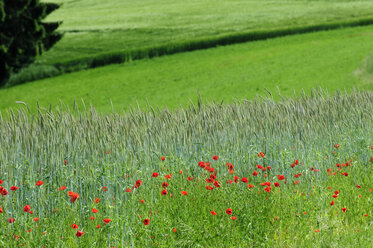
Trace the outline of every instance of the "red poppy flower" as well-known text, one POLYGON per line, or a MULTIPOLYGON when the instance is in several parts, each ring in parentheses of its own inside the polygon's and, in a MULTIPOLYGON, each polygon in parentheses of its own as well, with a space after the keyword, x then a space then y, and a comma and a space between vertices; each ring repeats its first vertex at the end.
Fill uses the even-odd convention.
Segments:
POLYGON ((254 185, 250 184, 248 186, 249 190, 250 189, 254 187, 254 185))
POLYGON ((90 220, 94 220, 95 218, 96 217, 92 216, 91 215, 90 220))
POLYGON ((257 170, 256 172, 255 170, 253 173, 253 176, 257 176, 258 174, 257 170))
POLYGON ((0 185, 5 181, 0 180, 0 185))
POLYGON ((0 213, 3 213, 3 209, 0 205, 0 213))
POLYGON ((74 203, 76 200, 77 199, 80 197, 79 194, 71 191, 69 191, 68 194, 71 198, 71 202, 74 203))
POLYGON ((275 182, 274 185, 275 187, 279 187, 281 185, 277 182, 275 182))
POLYGON ((231 180, 227 180, 227 184, 232 184, 234 182, 231 180))
POLYGON ((267 170, 271 170, 272 169, 271 166, 267 166, 267 170))
POLYGON ((212 190, 215 189, 211 186, 206 186, 206 189, 208 190, 212 190))
POLYGON ((220 181, 215 181, 214 184, 214 186, 218 188, 219 187, 221 186, 219 182, 220 181))
POLYGON ((159 176, 159 173, 153 172, 152 177, 156 177, 155 178, 159 176))
POLYGON ((39 220, 40 219, 36 217, 34 218, 33 219, 34 222, 38 222, 39 220))
POLYGON ((334 205, 334 201, 333 200, 330 204, 330 206, 333 206, 334 205))
POLYGON ((336 196, 337 195, 339 194, 339 191, 336 191, 334 192, 336 196))
POLYGON ((347 209, 345 208, 341 208, 342 212, 345 213, 347 209))
POLYGON ((205 166, 205 162, 201 161, 200 161, 198 165, 200 166, 198 167, 205 168, 206 164, 205 166))
POLYGON ((171 178, 172 174, 169 174, 164 177, 167 178, 169 181, 171 178))
POLYGON ((231 217, 232 220, 236 220, 238 218, 234 216, 231 217))
POLYGON ((218 156, 213 156, 213 160, 217 161, 218 160, 218 156))
POLYGON ((140 201, 141 204, 144 204, 145 202, 142 198, 140 201))
POLYGON ((132 192, 132 191, 129 187, 128 189, 127 187, 126 192, 132 192))
POLYGON ((84 235, 84 232, 78 230, 76 234, 77 237, 82 237, 80 236, 84 235))
POLYGON ((285 179, 285 176, 283 175, 278 175, 277 177, 279 181, 280 179, 280 181, 285 179))
POLYGON ((33 211, 29 211, 29 214, 33 214, 33 211))
POLYGON ((210 179, 215 180, 216 178, 216 177, 215 173, 214 173, 210 175, 210 179))
POLYGON ((66 189, 66 186, 62 186, 57 189, 60 191, 62 191, 66 189))
POLYGON ((317 230, 313 231, 317 233, 321 231, 318 229, 317 230))
POLYGON ((107 218, 103 220, 104 222, 104 223, 108 224, 111 220, 112 219, 107 218))
POLYGON ((25 207, 24 205, 24 212, 29 212, 31 208, 31 206, 30 205, 26 205, 25 207))
POLYGON ((333 198, 337 198, 339 196, 337 195, 332 195, 333 198))
POLYGON ((365 217, 368 217, 368 214, 364 214, 365 217))
POLYGON ((19 188, 15 186, 11 186, 10 189, 13 191, 15 191, 19 188))
POLYGON ((231 215, 233 211, 232 210, 231 208, 228 208, 226 211, 227 214, 230 215, 231 215))
POLYGON ((142 185, 142 181, 141 180, 137 180, 134 187, 137 188, 142 185))
POLYGON ((188 195, 187 191, 181 191, 181 194, 186 195, 188 195))
POLYGON ((189 181, 193 180, 193 177, 187 177, 188 182, 189 181))
POLYGON ((9 218, 8 221, 8 223, 14 223, 15 221, 15 219, 11 218, 9 218))
POLYGON ((237 176, 234 177, 234 182, 237 183, 239 179, 239 177, 237 176))
POLYGON ((77 224, 73 224, 70 226, 74 229, 78 229, 78 225, 77 224))
POLYGON ((161 160, 164 161, 165 161, 165 157, 161 157, 161 160))
POLYGON ((335 144, 334 147, 338 149, 340 146, 339 144, 335 144))
POLYGON ((180 170, 180 174, 183 174, 183 172, 184 171, 180 170))
POLYGON ((264 189, 264 190, 269 193, 271 192, 271 187, 269 186, 264 189))
POLYGON ((359 185, 355 186, 358 188, 361 188, 361 186, 359 185))
POLYGON ((38 180, 40 181, 37 181, 36 186, 40 186, 43 185, 44 182, 42 180, 38 180))
POLYGON ((98 230, 101 226, 102 225, 97 225, 96 227, 98 230))
POLYGON ((107 192, 108 190, 107 186, 103 186, 102 189, 104 192, 107 192))
POLYGON ((99 211, 97 209, 93 208, 92 211, 93 213, 97 213, 99 211))
POLYGON ((248 179, 245 177, 244 177, 240 180, 243 181, 241 182, 248 183, 248 179))
POLYGON ((217 214, 213 209, 211 212, 212 215, 216 216, 217 214))
POLYGON ((167 195, 168 193, 166 189, 164 189, 161 191, 161 195, 167 195))
POLYGON ((173 230, 173 232, 176 232, 177 231, 175 227, 173 230))
POLYGON ((149 225, 150 219, 144 219, 143 223, 145 224, 143 225, 149 225))
POLYGON ((100 201, 100 199, 98 198, 97 199, 96 197, 95 202, 97 205, 100 201))

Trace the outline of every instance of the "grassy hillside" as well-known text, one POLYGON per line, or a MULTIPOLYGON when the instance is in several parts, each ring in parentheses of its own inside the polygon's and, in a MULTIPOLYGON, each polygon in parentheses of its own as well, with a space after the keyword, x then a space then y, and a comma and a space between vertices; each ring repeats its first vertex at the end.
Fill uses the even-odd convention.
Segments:
POLYGON ((110 99, 116 111, 121 111, 131 106, 137 106, 136 100, 142 108, 147 106, 147 100, 153 107, 165 107, 174 108, 180 105, 187 105, 191 99, 195 103, 199 93, 204 101, 210 101, 214 99, 218 101, 231 102, 235 99, 254 98, 257 94, 266 95, 265 87, 276 94, 278 88, 284 96, 292 96, 294 91, 298 94, 304 89, 307 93, 312 87, 320 86, 332 92, 341 89, 349 90, 354 87, 361 89, 372 90, 371 66, 373 50, 373 26, 328 31, 285 37, 262 41, 241 44, 180 54, 147 60, 137 61, 123 65, 115 65, 74 73, 0 90, 0 110, 3 112, 14 106, 16 101, 23 101, 29 104, 30 108, 35 112, 37 99, 41 106, 48 107, 50 103, 54 107, 59 98, 68 104, 72 104, 74 99, 84 99, 86 105, 92 104, 101 112, 108 112, 112 110, 110 99))
POLYGON ((274 102, 270 98, 263 101, 249 101, 228 105, 213 104, 173 111, 154 111, 100 116, 93 110, 81 112, 79 118, 62 106, 59 113, 44 112, 32 117, 22 112, 12 115, 8 122, 0 118, 0 194, 0 243, 1 247, 168 247, 348 247, 369 248, 373 242, 372 175, 373 157, 373 97, 371 93, 338 94, 333 97, 314 91, 312 97, 302 96, 294 100, 274 102))
POLYGON ((226 33, 233 33, 251 30, 271 29, 292 26, 322 23, 366 17, 373 17, 373 1, 301 1, 297 0, 257 1, 235 0, 231 1, 221 0, 162 0, 158 1, 150 0, 104 0, 84 0, 80 1, 59 1, 64 4, 59 10, 54 12, 47 20, 53 21, 64 20, 60 30, 66 32, 65 37, 50 51, 44 54, 38 61, 51 64, 74 60, 79 58, 90 57, 98 54, 119 51, 162 45, 166 43, 192 40, 196 38, 213 36, 226 33))
POLYGON ((139 1, 131 0, 120 1, 116 0, 99 1, 95 0, 82 0, 80 1, 56 1, 63 4, 61 8, 50 15, 47 20, 52 21, 63 21, 60 31, 64 32, 65 36, 57 45, 37 59, 36 63, 17 74, 12 76, 7 85, 13 85, 38 79, 60 75, 66 72, 76 71, 114 63, 121 63, 133 60, 217 46, 292 34, 350 26, 373 24, 373 1, 301 1, 297 0, 285 1, 250 1, 238 0, 230 1, 222 0, 218 1, 206 0, 201 1, 193 0, 184 1, 180 0, 175 1, 165 0, 158 1, 150 0, 139 1))

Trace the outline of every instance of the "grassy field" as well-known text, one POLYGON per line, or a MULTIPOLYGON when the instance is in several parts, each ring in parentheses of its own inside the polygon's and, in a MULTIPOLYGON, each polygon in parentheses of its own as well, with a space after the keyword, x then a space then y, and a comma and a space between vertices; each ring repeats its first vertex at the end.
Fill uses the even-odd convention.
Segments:
POLYGON ((63 21, 60 31, 65 33, 65 37, 50 50, 37 59, 36 63, 11 77, 8 86, 62 74, 66 72, 77 71, 109 64, 121 63, 133 60, 217 46, 286 35, 351 26, 373 24, 373 3, 369 1, 301 1, 297 0, 285 1, 249 1, 239 0, 231 1, 221 0, 217 1, 207 0, 200 1, 194 0, 183 1, 179 0, 175 1, 165 0, 158 1, 150 0, 141 1, 131 0, 122 1, 114 0, 103 1, 93 0, 83 0, 79 1, 56 1, 64 5, 48 17, 47 21, 63 21))
POLYGON ((373 242, 373 114, 373 24, 373 1, 280 0, 276 1, 213 0, 56 0, 64 5, 49 17, 50 21, 64 20, 61 30, 66 35, 54 48, 37 59, 36 64, 11 79, 20 82, 25 74, 29 78, 63 75, 0 89, 0 247, 111 247, 273 247, 296 248, 343 247, 368 248, 373 242), (69 66, 78 72, 64 74, 69 66), (103 65, 124 60, 125 64, 103 65))
POLYGON ((98 54, 156 46, 174 42, 181 42, 203 37, 215 36, 220 34, 241 32, 251 30, 274 29, 284 27, 323 23, 367 17, 373 17, 373 1, 301 1, 297 0, 285 1, 256 1, 236 0, 232 1, 218 0, 162 0, 158 1, 150 0, 127 0, 123 1, 117 0, 83 0, 81 1, 60 1, 64 5, 57 11, 52 13, 47 20, 64 22, 60 30, 66 32, 64 38, 51 50, 39 58, 39 62, 51 64, 60 63, 87 57, 97 56, 98 54))
MULTIPOLYGON (((257 94, 266 95, 265 87, 273 93, 277 93, 277 86, 283 96, 289 96, 301 93, 302 89, 308 93, 310 89, 320 86, 332 92, 341 89, 349 90, 354 87, 367 90, 372 90, 373 38, 373 26, 311 33, 216 48, 139 61, 121 65, 113 65, 64 75, 14 87, 0 90, 0 111, 4 112, 11 107, 16 106, 15 101, 25 101, 35 113, 37 99, 42 107, 59 104, 56 100, 60 99, 71 106, 75 98, 79 102, 82 97, 87 106, 92 103, 100 112, 112 112, 111 100, 116 111, 128 110, 130 105, 137 107, 137 100, 141 108, 147 107, 147 101, 154 107, 165 107, 174 108, 180 105, 186 106, 191 99, 195 104, 198 97, 198 90, 204 102, 214 100, 228 103, 236 99, 253 99, 257 94)), ((276 94, 275 98, 280 99, 276 94)))
POLYGON ((81 112, 79 117, 61 105, 58 113, 44 112, 32 117, 21 111, 10 115, 9 121, 0 118, 0 201, 0 246, 6 247, 242 247, 369 247, 373 240, 372 203, 373 129, 373 97, 371 93, 353 91, 350 95, 338 94, 333 97, 314 91, 311 97, 301 96, 297 99, 274 103, 272 99, 260 101, 247 101, 229 105, 209 104, 173 111, 138 112, 100 116, 93 110, 81 112))

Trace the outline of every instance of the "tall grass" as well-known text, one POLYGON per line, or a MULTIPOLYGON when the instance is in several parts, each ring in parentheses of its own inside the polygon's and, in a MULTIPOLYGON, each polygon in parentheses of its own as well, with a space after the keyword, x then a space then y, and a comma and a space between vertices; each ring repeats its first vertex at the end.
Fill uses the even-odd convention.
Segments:
POLYGON ((372 93, 355 91, 350 94, 337 93, 333 97, 318 89, 309 96, 275 102, 270 98, 239 102, 229 105, 214 103, 206 105, 200 103, 173 111, 155 109, 149 106, 148 111, 132 110, 123 114, 100 115, 91 107, 87 109, 69 109, 62 103, 56 112, 39 109, 38 115, 29 115, 26 108, 0 117, 0 178, 5 188, 15 185, 21 188, 0 199, 4 212, 0 215, 0 245, 7 246, 23 244, 29 247, 42 245, 57 247, 111 247, 148 246, 175 247, 228 247, 267 246, 292 247, 349 246, 366 247, 372 240, 372 211, 369 207, 372 195, 368 190, 373 178, 369 161, 373 151, 369 149, 373 142, 372 93), (222 186, 211 191, 205 189, 207 172, 198 166, 198 161, 210 161, 222 186), (258 183, 268 181, 276 182, 278 173, 285 175, 287 183, 266 194, 258 183), (248 177, 254 188, 250 191, 244 183, 225 184, 235 176, 248 177), (257 164, 273 167, 266 178, 261 174, 257 177, 252 176, 257 164), (66 192, 56 190, 64 184, 67 191, 79 192, 80 198, 74 203, 70 202, 66 192), (350 174, 342 177, 334 164, 348 161, 353 165, 342 169, 350 174), (334 190, 341 190, 334 209, 328 205, 334 190), (160 195, 162 181, 170 182, 167 196, 160 195), (75 222, 85 234, 79 238, 75 237, 76 230, 69 226, 75 222), (129 193, 124 190, 132 187, 139 178, 143 185, 129 193), (225 212, 229 206, 238 220, 232 221, 225 212), (303 174, 298 185, 293 184, 295 171, 303 174), (27 204, 31 205, 34 215, 23 213, 23 207, 27 204), (227 162, 234 164, 234 175, 228 174, 226 167, 227 162), (302 164, 293 169, 289 165, 297 158, 302 164), (327 167, 339 173, 335 176, 326 174, 327 167), (34 186, 37 180, 44 180, 44 186, 34 186), (38 229, 31 218, 39 216, 38 229), (150 218, 150 226, 144 226, 142 220, 150 218), (152 172, 160 172, 160 177, 152 179, 152 172), (16 218, 16 223, 6 223, 9 217, 16 218), (102 222, 103 218, 113 219, 108 225, 102 222), (348 211, 342 215, 340 207, 347 207, 348 211), (171 181, 164 178, 165 174, 172 174, 171 181), (102 200, 98 205, 92 202, 98 197, 102 200), (98 214, 91 213, 93 206, 99 210, 98 214), (264 152, 265 158, 258 158, 258 152, 264 152), (218 161, 212 161, 212 155, 219 155, 218 161), (181 190, 189 191, 187 196, 180 195, 181 190), (211 216, 210 210, 215 210, 219 215, 211 216), (187 181, 187 176, 193 176, 195 180, 187 181), (163 163, 160 159, 161 155, 167 157, 163 163), (310 171, 312 166, 321 172, 310 171), (104 185, 108 188, 107 192, 101 190, 104 185), (140 204, 139 199, 144 199, 146 204, 140 204), (337 143, 341 146, 337 149, 332 147, 337 143), (14 238, 15 234, 20 236, 17 242, 14 238), (30 228, 34 230, 29 233, 24 231, 30 228), (96 220, 88 219, 93 214, 96 220), (362 189, 355 188, 358 183, 362 189), (99 230, 97 224, 103 225, 99 230))

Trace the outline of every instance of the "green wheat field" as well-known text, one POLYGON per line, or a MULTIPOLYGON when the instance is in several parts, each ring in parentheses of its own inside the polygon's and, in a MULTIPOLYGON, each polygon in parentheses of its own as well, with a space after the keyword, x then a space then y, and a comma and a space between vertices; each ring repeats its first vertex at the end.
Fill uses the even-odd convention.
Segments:
POLYGON ((65 35, 52 49, 38 57, 33 65, 12 76, 6 87, 0 89, 0 247, 278 247, 373 247, 373 1, 293 0, 279 1, 209 0, 54 0, 62 6, 48 17, 48 21, 64 21, 58 30, 65 35))

